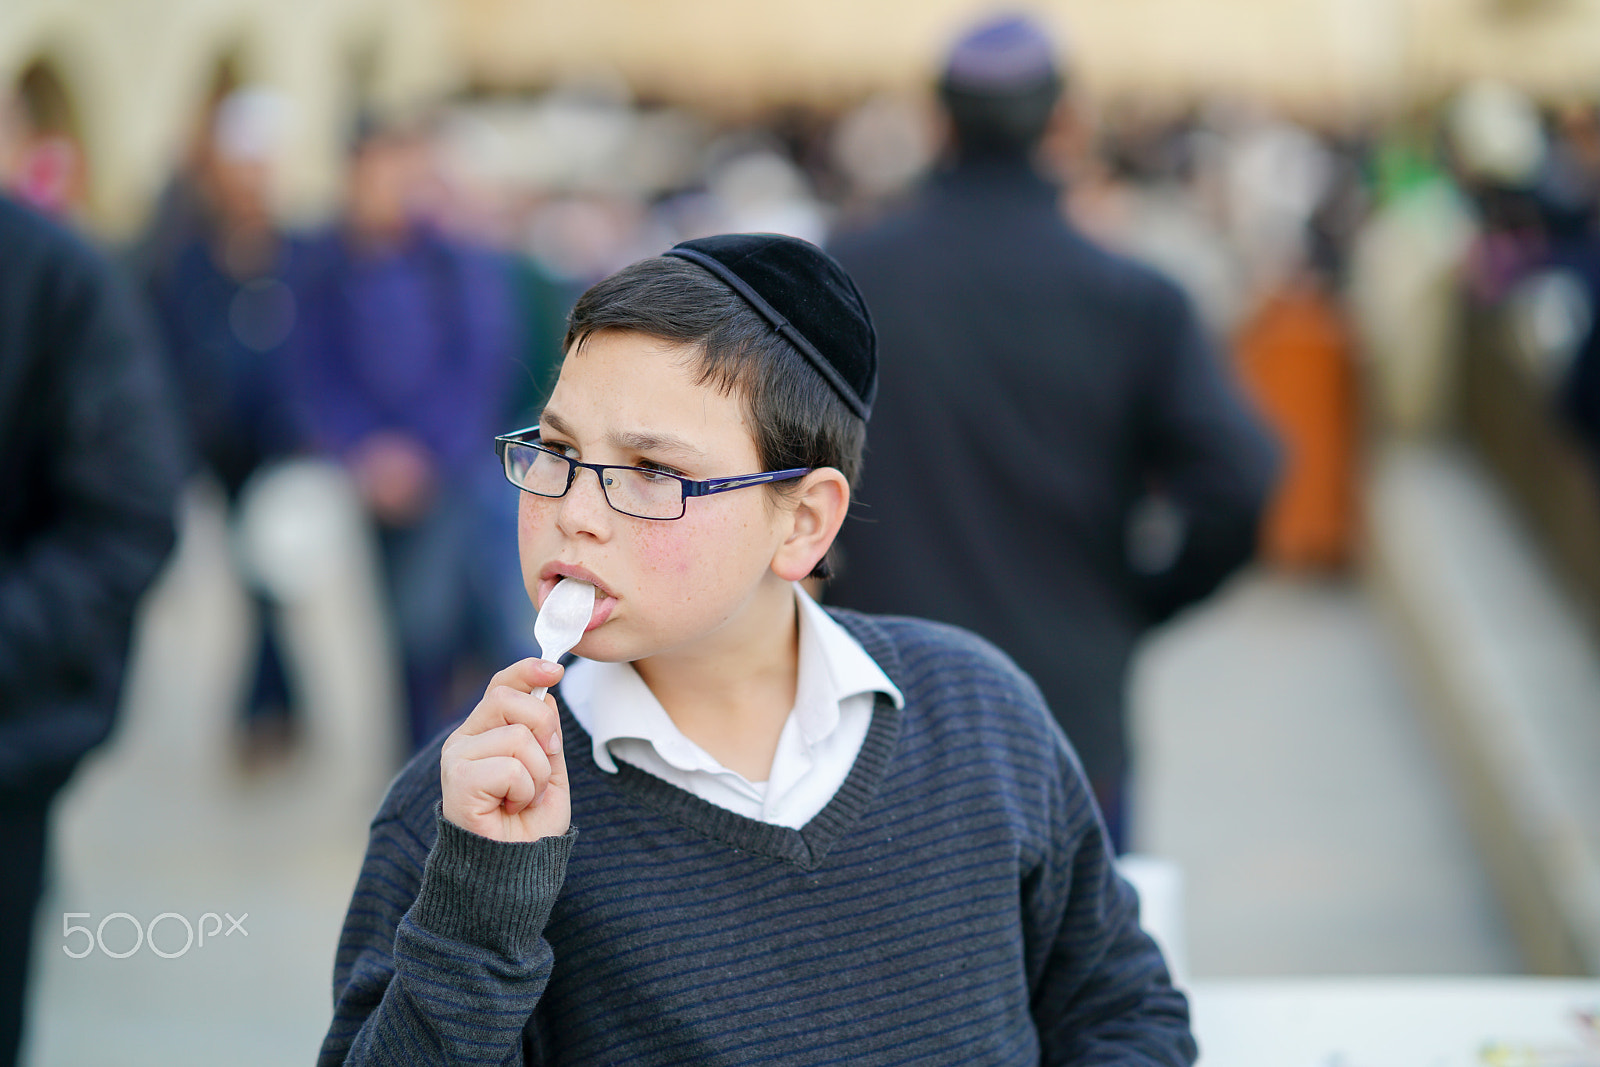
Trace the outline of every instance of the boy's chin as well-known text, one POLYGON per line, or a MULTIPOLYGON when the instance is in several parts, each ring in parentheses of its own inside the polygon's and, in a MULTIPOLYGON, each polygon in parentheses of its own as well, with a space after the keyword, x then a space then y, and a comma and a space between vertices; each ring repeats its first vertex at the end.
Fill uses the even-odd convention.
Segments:
POLYGON ((572 650, 573 654, 591 661, 611 663, 620 662, 629 662, 639 657, 626 647, 620 647, 603 632, 605 628, 601 627, 584 635, 584 637, 572 650))
POLYGON ((572 650, 574 654, 587 660, 606 663, 633 663, 650 659, 667 651, 660 643, 615 631, 607 632, 607 628, 603 626, 585 635, 584 639, 572 650))

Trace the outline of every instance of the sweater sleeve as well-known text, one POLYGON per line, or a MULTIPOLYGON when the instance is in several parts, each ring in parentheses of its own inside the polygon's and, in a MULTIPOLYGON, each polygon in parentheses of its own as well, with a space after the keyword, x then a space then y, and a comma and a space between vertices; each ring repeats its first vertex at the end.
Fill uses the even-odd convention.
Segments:
POLYGON ((1101 1065, 1190 1065, 1197 1057, 1185 996, 1173 987, 1160 949, 1140 927, 1136 893, 1117 873, 1088 789, 1063 739, 1061 792, 1054 807, 1050 839, 1056 845, 1025 883, 1023 905, 1033 983, 1033 1010, 1041 1041, 1043 1064, 1101 1065))
POLYGON ((342 932, 335 966, 333 1019, 318 1064, 523 1064, 523 1029, 544 994, 554 959, 543 933, 563 882, 574 833, 530 843, 499 843, 461 829, 441 817, 435 808, 437 839, 431 847, 398 817, 374 823, 367 853, 342 932))

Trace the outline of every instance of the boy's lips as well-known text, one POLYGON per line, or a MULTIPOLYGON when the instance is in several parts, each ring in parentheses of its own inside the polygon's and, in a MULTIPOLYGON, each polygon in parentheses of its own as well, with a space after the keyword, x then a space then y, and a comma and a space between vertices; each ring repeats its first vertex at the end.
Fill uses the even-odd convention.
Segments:
POLYGON ((537 590, 537 605, 542 606, 556 585, 565 577, 585 582, 595 587, 595 602, 591 617, 585 628, 585 632, 591 631, 604 623, 610 616, 617 602, 615 594, 591 572, 581 566, 553 563, 542 569, 537 590))

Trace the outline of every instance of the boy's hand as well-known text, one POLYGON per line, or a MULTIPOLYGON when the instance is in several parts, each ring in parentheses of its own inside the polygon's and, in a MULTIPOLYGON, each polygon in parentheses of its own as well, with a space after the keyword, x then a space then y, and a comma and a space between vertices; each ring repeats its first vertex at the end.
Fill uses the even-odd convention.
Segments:
POLYGON ((534 688, 556 684, 564 668, 532 657, 512 665, 493 676, 482 700, 442 747, 441 772, 444 817, 461 828, 491 839, 509 842, 531 841, 564 834, 570 825, 569 782, 562 752, 559 716, 553 698, 531 696, 534 688))

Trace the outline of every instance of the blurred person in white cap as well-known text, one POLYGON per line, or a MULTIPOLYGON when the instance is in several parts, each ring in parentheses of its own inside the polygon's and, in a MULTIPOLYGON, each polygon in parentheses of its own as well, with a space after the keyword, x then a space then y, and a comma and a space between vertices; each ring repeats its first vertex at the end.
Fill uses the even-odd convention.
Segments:
POLYGON ((1129 658, 1146 630, 1205 597, 1250 558, 1275 470, 1275 447, 1208 345, 1190 299, 1166 276, 1098 248, 1063 217, 1059 188, 1036 166, 1040 146, 1062 107, 1067 78, 1045 29, 1028 17, 1002 16, 979 23, 961 36, 946 58, 937 89, 950 131, 950 158, 905 208, 865 230, 836 236, 830 248, 858 283, 878 325, 882 382, 860 512, 840 532, 840 572, 826 593, 829 601, 860 610, 922 616, 967 627, 995 642, 1034 678, 1083 762, 1117 848, 1126 849, 1125 790, 1130 762, 1124 708, 1129 658))
POLYGON ((1548 159, 1548 143, 1537 104, 1524 93, 1501 82, 1479 80, 1464 87, 1451 100, 1443 116, 1445 140, 1453 176, 1474 207, 1479 231, 1463 265, 1469 293, 1489 303, 1503 298, 1512 286, 1542 261, 1548 249, 1545 214, 1539 187, 1548 159))
MULTIPOLYGON (((279 93, 265 87, 244 87, 224 97, 214 110, 193 174, 200 205, 199 225, 148 278, 147 286, 174 369, 184 413, 200 467, 220 485, 230 517, 252 475, 300 449, 304 441, 293 403, 286 347, 297 321, 296 301, 288 283, 300 248, 274 221, 273 204, 274 162, 284 133, 287 102, 279 93)), ((244 721, 242 754, 250 766, 283 754, 296 725, 295 710, 304 700, 288 679, 272 598, 241 568, 261 628, 244 721)))

